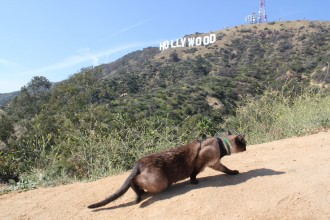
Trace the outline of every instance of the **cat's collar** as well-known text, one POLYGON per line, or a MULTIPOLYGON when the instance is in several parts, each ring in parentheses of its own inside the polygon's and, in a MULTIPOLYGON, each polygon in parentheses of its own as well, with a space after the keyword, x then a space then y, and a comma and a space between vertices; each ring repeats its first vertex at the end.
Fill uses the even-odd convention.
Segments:
POLYGON ((224 157, 222 156, 230 155, 231 153, 231 148, 232 148, 228 139, 226 138, 221 139, 220 137, 217 137, 217 141, 219 146, 220 152, 220 158, 224 157))

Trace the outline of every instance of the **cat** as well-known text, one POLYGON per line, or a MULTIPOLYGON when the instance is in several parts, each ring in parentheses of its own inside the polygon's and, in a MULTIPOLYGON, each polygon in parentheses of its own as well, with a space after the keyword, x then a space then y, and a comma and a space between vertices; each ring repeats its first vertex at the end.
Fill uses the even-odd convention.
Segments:
POLYGON ((229 175, 235 175, 240 172, 236 170, 231 170, 220 162, 221 158, 232 153, 237 153, 246 151, 246 142, 243 135, 233 135, 228 131, 225 138, 208 138, 202 141, 197 140, 187 144, 162 152, 152 154, 144 157, 137 161, 130 174, 121 187, 111 196, 99 202, 88 206, 88 208, 97 208, 105 205, 115 200, 127 192, 130 187, 134 190, 137 196, 136 199, 136 203, 140 203, 142 194, 146 191, 152 193, 158 193, 163 191, 168 188, 171 184, 189 177, 192 184, 198 184, 198 181, 196 177, 206 166, 216 170, 223 172, 229 175))

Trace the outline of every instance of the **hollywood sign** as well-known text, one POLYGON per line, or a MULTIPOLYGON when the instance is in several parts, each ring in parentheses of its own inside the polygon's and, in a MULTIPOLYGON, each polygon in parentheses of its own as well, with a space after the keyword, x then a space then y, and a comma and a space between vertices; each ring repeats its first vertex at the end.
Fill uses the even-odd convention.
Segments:
POLYGON ((204 46, 215 43, 216 41, 216 34, 211 34, 209 35, 196 37, 188 38, 182 38, 174 40, 167 40, 163 42, 160 43, 159 50, 163 51, 164 50, 171 48, 187 47, 191 47, 204 45, 204 46))

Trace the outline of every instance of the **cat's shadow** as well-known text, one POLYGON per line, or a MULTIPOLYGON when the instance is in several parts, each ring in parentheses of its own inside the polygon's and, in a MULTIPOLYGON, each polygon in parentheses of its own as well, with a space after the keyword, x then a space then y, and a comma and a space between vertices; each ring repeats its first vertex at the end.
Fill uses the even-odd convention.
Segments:
MULTIPOLYGON (((175 184, 170 187, 164 192, 157 194, 153 194, 147 193, 143 195, 142 200, 143 200, 140 205, 141 208, 147 207, 155 202, 168 199, 177 196, 184 194, 192 190, 209 187, 219 187, 226 186, 235 185, 246 182, 248 180, 257 177, 269 176, 278 175, 284 174, 286 172, 275 171, 271 169, 263 168, 259 168, 261 169, 256 169, 252 170, 232 176, 224 174, 199 178, 197 178, 200 184, 194 185, 191 184, 189 179, 186 181, 175 184)), ((93 210, 94 212, 105 210, 111 210, 125 207, 130 206, 135 204, 135 200, 130 202, 126 203, 116 206, 105 208, 101 208, 93 210)))

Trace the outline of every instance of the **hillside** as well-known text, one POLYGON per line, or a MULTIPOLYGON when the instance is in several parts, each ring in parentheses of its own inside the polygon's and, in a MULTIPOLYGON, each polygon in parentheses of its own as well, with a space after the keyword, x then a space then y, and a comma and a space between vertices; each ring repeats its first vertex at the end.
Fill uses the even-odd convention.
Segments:
MULTIPOLYGON (((112 112, 124 112, 138 118, 148 115, 155 115, 163 117, 170 112, 170 118, 177 120, 182 120, 188 115, 202 114, 214 118, 213 114, 231 114, 233 109, 243 97, 260 95, 268 88, 280 89, 288 81, 297 89, 311 85, 321 85, 329 81, 330 77, 327 73, 327 63, 330 59, 330 22, 320 22, 298 21, 296 22, 270 23, 261 25, 246 25, 214 32, 217 37, 217 41, 207 46, 177 48, 161 51, 157 48, 149 48, 131 53, 112 63, 90 68, 83 68, 81 72, 58 85, 46 107, 54 111, 71 111, 63 103, 70 102, 84 111, 88 105, 101 105, 106 104, 112 112), (208 102, 208 97, 216 99, 223 108, 214 108, 213 103, 208 102)), ((217 122, 221 122, 221 118, 217 118, 217 122)))
POLYGON ((330 173, 330 132, 322 132, 317 134, 304 137, 287 139, 248 147, 246 152, 228 157, 223 157, 223 162, 230 168, 239 170, 240 174, 236 176, 228 176, 209 169, 198 175, 200 181, 199 185, 191 185, 187 180, 174 185, 164 193, 145 197, 140 204, 134 204, 135 195, 131 189, 123 196, 117 200, 101 208, 94 211, 87 209, 87 205, 105 198, 118 189, 126 178, 128 173, 105 178, 97 181, 80 183, 48 188, 42 188, 20 193, 16 192, 0 196, 0 219, 218 219, 222 218, 227 219, 330 219, 329 203, 330 183, 329 177, 330 173))
MULTIPOLYGON (((279 89, 286 83, 290 82, 297 89, 311 85, 321 85, 329 81, 330 77, 327 73, 327 63, 330 59, 330 22, 319 22, 298 21, 294 22, 272 23, 260 25, 246 25, 214 32, 218 40, 213 44, 206 46, 177 48, 161 51, 157 48, 149 48, 131 53, 111 63, 89 68, 83 68, 81 72, 61 83, 53 93, 49 103, 46 103, 48 110, 68 112, 73 110, 62 104, 70 102, 84 112, 88 105, 106 105, 112 112, 129 114, 135 118, 140 118, 146 115, 155 115, 163 117, 170 113, 170 118, 176 120, 182 120, 188 115, 202 114, 214 119, 214 114, 232 114, 233 110, 240 100, 247 96, 254 97, 260 95, 269 88, 279 89), (214 103, 208 102, 208 97, 216 99, 223 108, 214 108, 214 103)), ((217 122, 221 122, 221 118, 216 118, 217 122)), ((203 34, 197 34, 192 36, 203 36, 203 34)))
MULTIPOLYGON (((57 178, 69 178, 79 179, 94 178, 129 169, 136 159, 143 155, 194 139, 214 135, 228 129, 225 124, 227 117, 236 115, 237 106, 245 106, 249 100, 260 100, 264 96, 278 92, 284 97, 296 97, 304 91, 322 89, 325 95, 329 92, 328 85, 330 78, 328 65, 330 61, 330 22, 306 21, 293 21, 289 22, 275 22, 259 25, 245 25, 212 32, 218 40, 206 46, 171 48, 164 51, 151 47, 130 53, 114 62, 94 67, 86 67, 66 80, 53 85, 44 77, 34 77, 6 107, 7 117, 1 118, 11 130, 0 127, 0 136, 8 151, 0 164, 0 179, 7 181, 12 177, 17 178, 22 173, 43 173, 42 181, 57 178)), ((325 116, 316 123, 322 128, 327 127, 330 121, 325 116)), ((185 37, 197 37, 211 34, 194 33, 185 37)), ((244 132, 242 124, 237 123, 236 132, 244 132)), ((293 134, 303 134, 310 128, 303 128, 293 134)), ((282 133, 281 129, 271 133, 282 133)))
POLYGON ((0 96, 0 107, 5 105, 9 103, 14 97, 19 95, 19 92, 13 92, 11 93, 1 93, 0 96))

